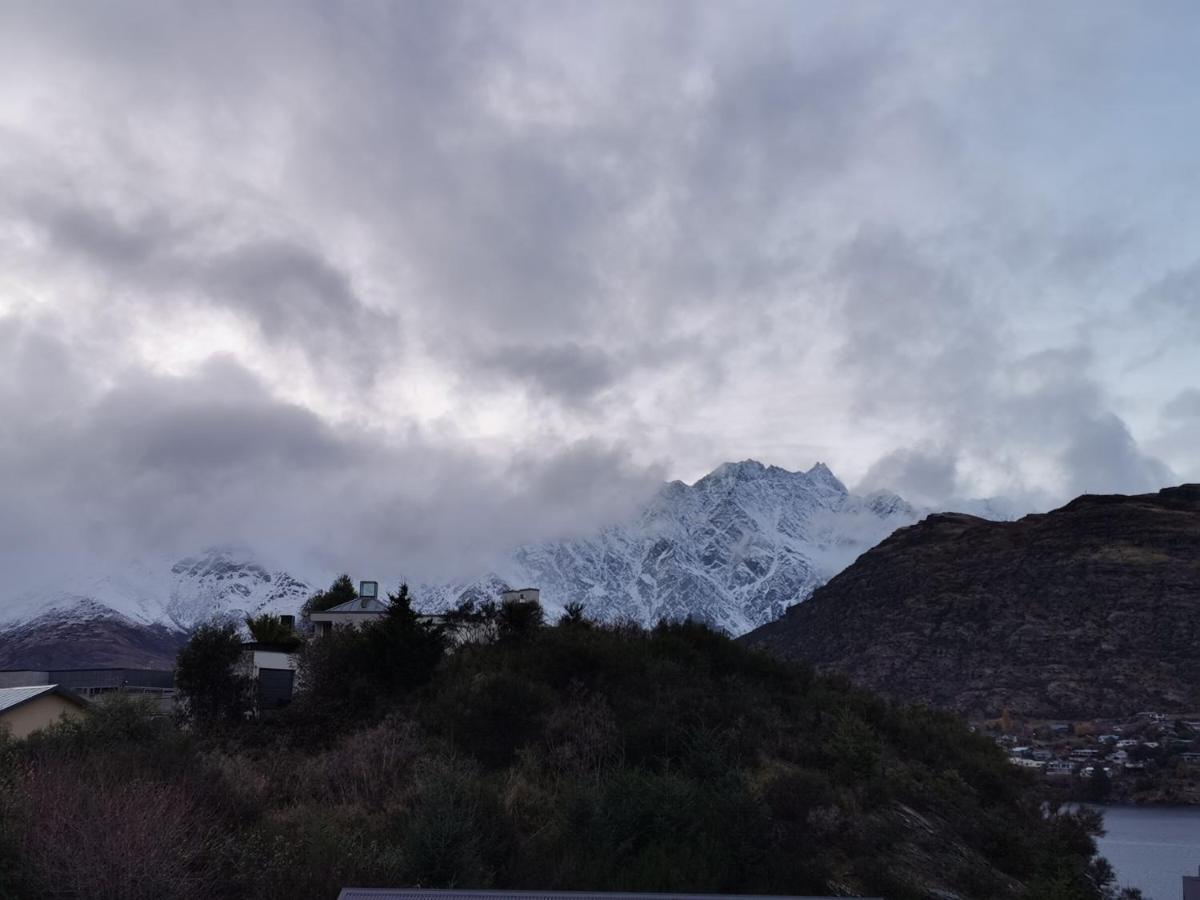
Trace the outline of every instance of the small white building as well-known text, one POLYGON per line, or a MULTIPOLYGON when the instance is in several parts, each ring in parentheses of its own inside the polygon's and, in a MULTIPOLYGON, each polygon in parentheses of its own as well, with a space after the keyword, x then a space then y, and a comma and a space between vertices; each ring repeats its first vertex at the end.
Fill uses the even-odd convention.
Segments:
POLYGON ((297 666, 296 647, 256 642, 243 643, 241 670, 250 680, 253 687, 254 707, 258 713, 286 706, 291 701, 295 687, 297 666))
POLYGON ((315 635, 320 636, 326 635, 337 629, 349 627, 361 627, 365 624, 383 618, 387 610, 387 606, 376 598, 361 597, 323 611, 311 613, 308 618, 313 625, 315 635))
POLYGON ((361 627, 367 623, 381 619, 387 611, 387 605, 378 598, 378 583, 373 581, 361 581, 359 587, 357 598, 338 605, 324 611, 311 613, 308 617, 314 628, 315 635, 319 637, 326 635, 337 629, 349 627, 361 627))
POLYGON ((501 599, 501 603, 514 602, 529 602, 540 603, 540 589, 529 587, 524 588, 507 590, 502 592, 501 599))

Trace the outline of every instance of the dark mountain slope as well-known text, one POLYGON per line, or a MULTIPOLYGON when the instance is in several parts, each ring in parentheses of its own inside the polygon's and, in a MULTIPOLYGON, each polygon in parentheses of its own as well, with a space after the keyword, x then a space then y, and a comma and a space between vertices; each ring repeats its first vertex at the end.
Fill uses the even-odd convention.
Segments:
POLYGON ((186 640, 186 634, 162 626, 137 623, 98 606, 93 606, 91 615, 85 618, 61 619, 51 615, 43 616, 0 633, 0 669, 61 669, 83 667, 173 668, 178 651, 186 640))
POLYGON ((935 515, 895 533, 777 621, 753 631, 743 639, 787 657, 806 659, 822 670, 844 672, 856 682, 902 697, 973 715, 993 715, 1005 708, 1028 715, 1061 716, 1117 714, 1144 708, 1200 710, 1200 485, 1186 485, 1140 496, 1084 496, 1055 511, 1003 524, 961 514, 935 515))

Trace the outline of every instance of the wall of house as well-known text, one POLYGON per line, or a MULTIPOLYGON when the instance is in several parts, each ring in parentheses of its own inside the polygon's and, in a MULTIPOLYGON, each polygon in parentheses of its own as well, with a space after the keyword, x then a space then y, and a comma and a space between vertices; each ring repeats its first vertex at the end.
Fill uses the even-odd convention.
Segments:
POLYGON ((35 731, 57 722, 61 716, 72 716, 82 714, 83 710, 76 704, 56 694, 47 694, 0 714, 0 723, 5 724, 14 738, 22 738, 35 731))
POLYGON ((257 650, 253 652, 253 663, 256 675, 259 669, 271 669, 280 670, 284 669, 295 670, 297 665, 296 660, 296 655, 283 652, 257 650))
POLYGON ((318 637, 324 632, 324 626, 320 623, 329 623, 333 629, 341 629, 351 627, 359 628, 366 624, 383 618, 384 614, 380 612, 364 612, 360 613, 313 613, 309 620, 316 626, 314 632, 318 637))

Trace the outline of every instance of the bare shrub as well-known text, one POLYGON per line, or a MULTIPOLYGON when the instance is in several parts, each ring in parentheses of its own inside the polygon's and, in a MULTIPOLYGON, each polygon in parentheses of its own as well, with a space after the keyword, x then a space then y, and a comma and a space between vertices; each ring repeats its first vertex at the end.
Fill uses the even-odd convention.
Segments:
POLYGON ((572 690, 571 702, 554 710, 548 718, 545 729, 545 753, 552 770, 561 776, 589 775, 597 778, 620 757, 620 735, 617 722, 606 700, 602 696, 585 694, 577 687, 572 690))
POLYGON ((185 781, 164 782, 143 778, 124 779, 117 773, 96 769, 81 759, 33 765, 24 772, 21 785, 27 798, 25 829, 18 848, 29 878, 40 895, 69 898, 121 898, 127 900, 209 897, 215 892, 220 867, 214 863, 224 842, 219 821, 202 800, 196 787, 185 781))
POLYGON ((350 805, 378 809, 398 801, 404 794, 411 780, 413 766, 421 751, 421 742, 416 728, 411 722, 390 719, 372 728, 351 734, 336 748, 304 762, 296 774, 296 786, 311 800, 320 800, 333 805, 350 805))

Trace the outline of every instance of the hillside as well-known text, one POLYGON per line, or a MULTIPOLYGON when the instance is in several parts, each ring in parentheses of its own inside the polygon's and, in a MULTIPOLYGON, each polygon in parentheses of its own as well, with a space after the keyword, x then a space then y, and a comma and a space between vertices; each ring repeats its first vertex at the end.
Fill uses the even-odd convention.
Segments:
POLYGON ((122 704, 98 707, 92 720, 20 746, 0 747, 15 763, 0 799, 0 884, 7 873, 15 897, 49 894, 188 900, 327 900, 343 885, 595 890, 881 896, 897 900, 1109 897, 1107 865, 1094 856, 1095 815, 1047 814, 1031 781, 986 740, 949 715, 892 707, 869 694, 751 652, 698 625, 596 627, 582 621, 545 629, 531 622, 443 657, 420 655, 423 667, 397 666, 398 647, 428 646, 423 625, 399 616, 359 632, 344 632, 311 645, 305 660, 309 692, 274 717, 182 731, 166 720, 148 720, 122 704))
POLYGON ((807 660, 822 670, 844 672, 859 684, 969 715, 995 715, 1006 707, 1018 714, 1052 717, 1116 715, 1139 709, 1192 710, 1200 708, 1200 485, 1186 485, 1140 496, 1082 496, 1058 510, 1002 524, 964 515, 935 515, 893 534, 779 620, 750 633, 744 640, 785 657, 807 660))

